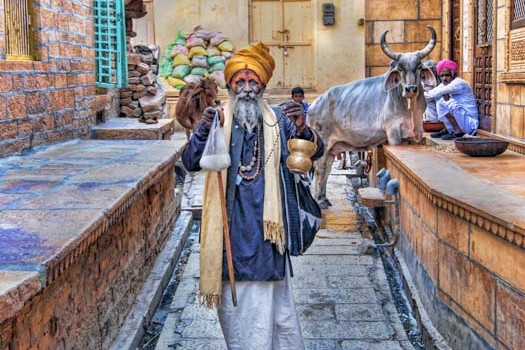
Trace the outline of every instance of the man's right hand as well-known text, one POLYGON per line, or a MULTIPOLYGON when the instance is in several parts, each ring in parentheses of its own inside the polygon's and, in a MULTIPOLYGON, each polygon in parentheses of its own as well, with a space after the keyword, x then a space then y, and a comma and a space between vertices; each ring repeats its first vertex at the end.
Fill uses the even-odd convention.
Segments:
POLYGON ((216 108, 212 107, 207 107, 204 111, 202 117, 201 122, 206 129, 209 130, 210 130, 214 120, 216 112, 216 108))

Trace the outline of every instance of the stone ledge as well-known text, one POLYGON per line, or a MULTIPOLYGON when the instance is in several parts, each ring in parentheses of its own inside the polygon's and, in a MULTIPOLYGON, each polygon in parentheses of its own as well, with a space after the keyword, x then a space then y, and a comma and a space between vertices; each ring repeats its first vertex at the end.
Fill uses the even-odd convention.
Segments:
POLYGON ((38 273, 25 271, 0 271, 0 324, 5 320, 14 316, 26 303, 30 299, 40 291, 42 290, 42 285, 39 279, 38 273))
POLYGON ((523 217, 525 210, 525 194, 522 181, 525 170, 524 164, 525 156, 508 151, 501 155, 487 158, 471 157, 458 152, 449 152, 441 151, 434 147, 424 146, 384 146, 385 155, 390 162, 403 171, 406 178, 419 192, 430 200, 433 204, 490 232, 521 248, 525 248, 525 221, 523 217))
POLYGON ((22 270, 39 272, 43 285, 48 285, 67 269, 113 222, 117 221, 139 196, 167 172, 173 171, 176 153, 176 144, 170 141, 81 141, 77 140, 48 148, 31 155, 7 158, 1 161, 0 194, 8 196, 0 202, 0 237, 9 238, 0 252, 0 270, 22 270))
POLYGON ((174 131, 175 125, 174 120, 170 118, 158 119, 158 123, 154 124, 148 124, 139 122, 137 118, 114 118, 92 127, 92 139, 103 140, 119 140, 123 139, 134 140, 169 140, 174 131))

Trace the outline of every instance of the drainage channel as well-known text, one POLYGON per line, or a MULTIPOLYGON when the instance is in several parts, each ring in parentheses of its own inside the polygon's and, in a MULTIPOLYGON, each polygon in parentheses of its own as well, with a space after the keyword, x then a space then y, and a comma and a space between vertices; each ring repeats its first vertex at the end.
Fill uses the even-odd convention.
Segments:
POLYGON ((141 341, 137 348, 141 350, 154 350, 160 335, 163 329, 165 320, 169 313, 174 311, 170 308, 176 291, 185 270, 186 264, 190 256, 192 246, 196 239, 198 239, 198 234, 200 226, 200 221, 194 220, 192 227, 176 265, 169 283, 164 292, 161 300, 141 341))
POLYGON ((417 315, 407 295, 408 294, 404 287, 403 278, 399 271, 398 264, 393 256, 392 248, 385 245, 385 237, 393 237, 390 228, 378 224, 374 216, 370 211, 368 207, 359 205, 359 211, 371 229, 373 239, 376 245, 376 249, 382 261, 389 285, 393 300, 401 322, 410 342, 416 350, 425 350, 426 348, 423 341, 422 328, 418 321, 417 315), (384 235, 380 234, 384 231, 384 235))

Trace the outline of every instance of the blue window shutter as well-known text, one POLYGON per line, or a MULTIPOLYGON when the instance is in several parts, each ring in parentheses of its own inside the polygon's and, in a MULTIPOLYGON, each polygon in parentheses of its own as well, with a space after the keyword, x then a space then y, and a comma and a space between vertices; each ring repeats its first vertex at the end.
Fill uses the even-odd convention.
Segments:
POLYGON ((126 36, 125 19, 124 0, 94 0, 94 14, 96 66, 96 85, 100 87, 109 88, 119 88, 126 87, 128 79, 126 44, 126 36))

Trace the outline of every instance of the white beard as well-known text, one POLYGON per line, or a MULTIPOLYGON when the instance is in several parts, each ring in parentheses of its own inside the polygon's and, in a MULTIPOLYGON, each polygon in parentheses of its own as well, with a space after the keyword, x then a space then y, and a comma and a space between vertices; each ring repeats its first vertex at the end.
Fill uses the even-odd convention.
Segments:
POLYGON ((230 97, 233 103, 233 112, 235 120, 249 132, 251 133, 256 126, 261 122, 263 117, 262 110, 262 97, 263 93, 262 91, 258 94, 251 92, 248 93, 242 92, 238 95, 230 91, 230 97))

